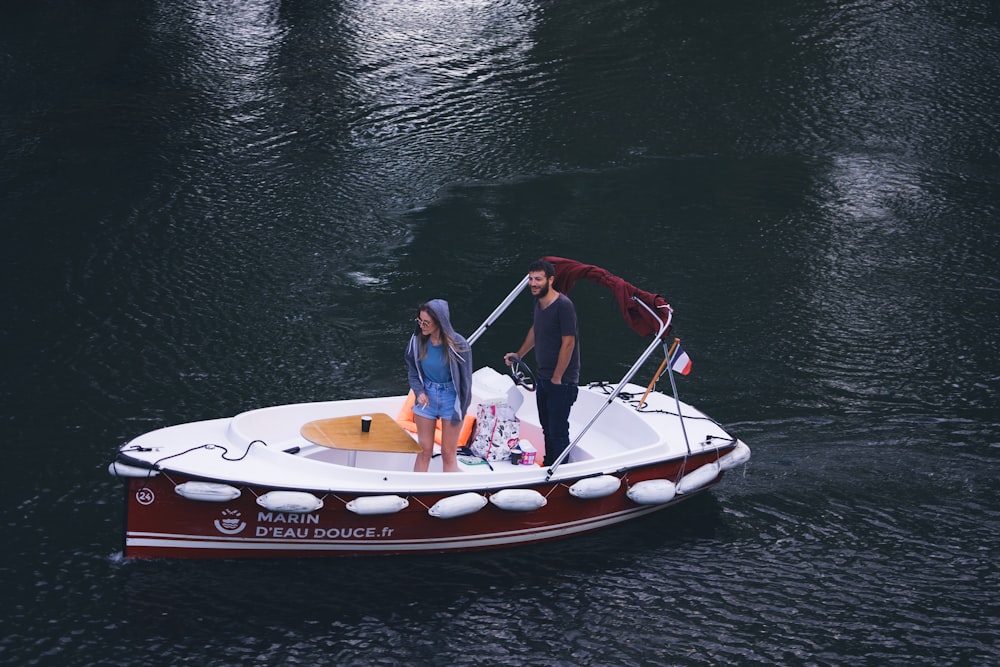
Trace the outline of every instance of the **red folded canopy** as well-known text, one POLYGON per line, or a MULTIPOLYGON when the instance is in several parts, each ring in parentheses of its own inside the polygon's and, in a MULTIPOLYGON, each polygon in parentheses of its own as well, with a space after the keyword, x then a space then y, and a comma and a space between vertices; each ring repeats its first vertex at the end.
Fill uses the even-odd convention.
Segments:
MULTIPOLYGON (((631 328, 643 337, 659 333, 661 322, 635 301, 638 300, 650 308, 665 321, 671 316, 672 308, 661 296, 644 291, 598 266, 580 263, 574 260, 558 257, 548 256, 543 258, 552 263, 556 270, 554 287, 557 291, 568 294, 578 279, 582 279, 598 284, 610 290, 618 302, 622 315, 631 328)), ((662 335, 666 336, 671 327, 669 325, 662 335)))

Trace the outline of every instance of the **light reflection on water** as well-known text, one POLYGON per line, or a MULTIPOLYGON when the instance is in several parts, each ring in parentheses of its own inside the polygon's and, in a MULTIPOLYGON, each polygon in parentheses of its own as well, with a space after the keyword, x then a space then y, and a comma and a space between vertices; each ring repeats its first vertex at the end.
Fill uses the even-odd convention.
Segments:
MULTIPOLYGON (((12 535, 4 581, 9 597, 0 654, 17 664, 51 659, 79 664, 310 662, 346 664, 987 664, 996 661, 996 482, 993 478, 1000 350, 996 271, 998 32, 986 9, 865 3, 718 8, 657 2, 183 2, 134 7, 117 17, 22 7, 52 34, 43 55, 22 35, 4 41, 13 93, 0 102, 7 243, 2 244, 9 365, 4 381, 10 462, 3 521, 12 535), (432 296, 448 297, 460 329, 472 331, 516 281, 529 260, 547 252, 598 263, 670 300, 695 369, 679 391, 750 442, 755 459, 705 498, 612 533, 508 552, 436 559, 378 559, 307 563, 123 563, 118 560, 119 486, 104 473, 113 446, 140 432, 174 422, 222 416, 262 405, 400 391, 403 347, 415 304, 432 296), (91 32, 128 55, 79 48, 91 32), (23 443, 60 443, 45 461, 23 443)), ((586 375, 617 379, 628 365, 620 348, 639 348, 595 295, 580 290, 586 375)), ((529 308, 521 302, 475 348, 477 364, 495 363, 524 334, 529 308)))

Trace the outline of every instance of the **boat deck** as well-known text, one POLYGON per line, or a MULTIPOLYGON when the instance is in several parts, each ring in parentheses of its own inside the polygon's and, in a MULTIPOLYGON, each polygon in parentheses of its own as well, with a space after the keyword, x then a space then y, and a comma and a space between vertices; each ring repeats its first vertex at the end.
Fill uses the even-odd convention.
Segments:
MULTIPOLYGON (((342 450, 318 445, 301 436, 302 425, 317 420, 382 413, 394 418, 402 409, 407 396, 397 396, 273 406, 249 411, 231 418, 179 425, 146 434, 131 443, 131 457, 159 464, 167 460, 169 468, 203 477, 220 479, 237 478, 266 485, 309 488, 371 489, 403 484, 403 488, 459 488, 461 476, 413 473, 414 453, 342 450)), ((570 418, 570 441, 585 433, 560 466, 560 475, 570 477, 591 475, 725 447, 729 438, 722 428, 691 406, 682 403, 687 431, 681 430, 673 398, 653 391, 645 411, 638 411, 632 398, 617 398, 610 402, 604 386, 582 386, 570 418), (586 428, 600 411, 600 417, 586 428)), ((488 368, 476 372, 489 382, 474 385, 472 411, 479 402, 504 399, 517 409, 522 438, 535 446, 538 462, 543 459, 543 439, 533 395, 512 384, 508 377, 488 368)), ((544 467, 512 464, 508 461, 468 461, 460 464, 460 472, 483 477, 484 484, 520 484, 546 474, 544 467)), ((627 396, 641 395, 645 387, 626 385, 627 396)), ((441 473, 441 457, 432 459, 429 473, 441 473)))

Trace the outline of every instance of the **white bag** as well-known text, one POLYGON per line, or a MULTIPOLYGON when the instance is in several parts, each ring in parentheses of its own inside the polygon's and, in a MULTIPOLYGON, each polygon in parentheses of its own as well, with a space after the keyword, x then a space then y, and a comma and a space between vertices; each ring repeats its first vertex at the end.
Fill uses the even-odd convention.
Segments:
POLYGON ((518 446, 519 440, 519 421, 510 405, 504 402, 479 404, 477 411, 476 437, 470 447, 473 454, 489 461, 498 461, 508 459, 512 449, 518 446))

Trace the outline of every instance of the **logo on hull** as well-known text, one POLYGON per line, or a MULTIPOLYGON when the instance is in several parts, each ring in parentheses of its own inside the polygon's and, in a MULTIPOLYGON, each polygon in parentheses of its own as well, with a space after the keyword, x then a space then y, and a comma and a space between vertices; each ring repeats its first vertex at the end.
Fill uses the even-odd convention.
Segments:
POLYGON ((222 513, 222 518, 215 520, 214 525, 218 531, 226 535, 236 535, 243 531, 247 525, 241 518, 241 513, 237 510, 225 509, 222 513))

